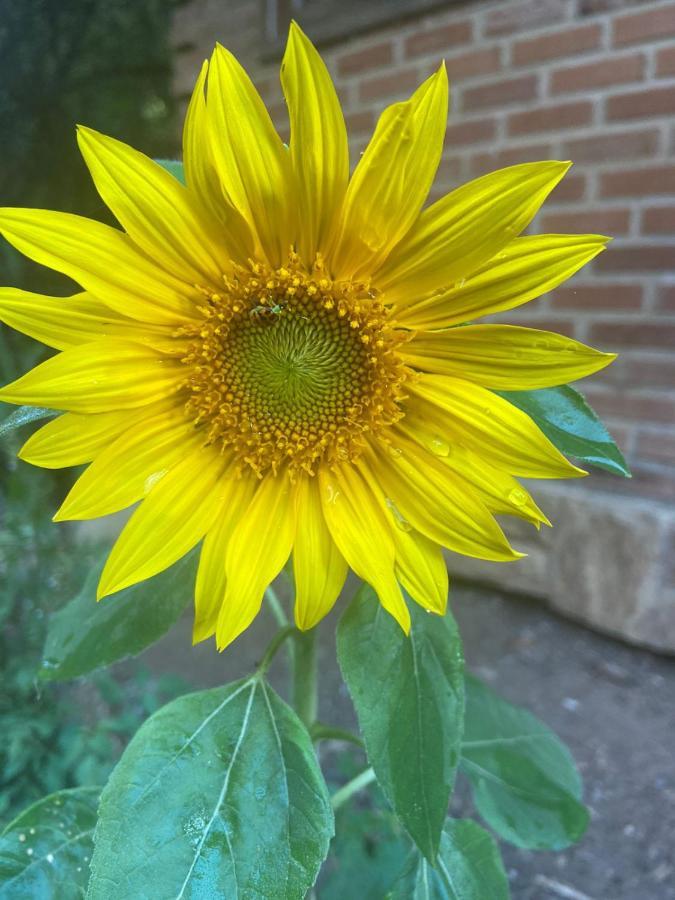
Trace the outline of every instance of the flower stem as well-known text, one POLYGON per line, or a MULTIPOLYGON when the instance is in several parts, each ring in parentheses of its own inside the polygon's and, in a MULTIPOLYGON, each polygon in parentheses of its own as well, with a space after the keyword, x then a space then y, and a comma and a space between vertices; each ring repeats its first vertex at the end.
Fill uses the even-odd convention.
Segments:
POLYGON ((318 705, 317 672, 316 627, 305 632, 297 631, 294 646, 293 684, 293 705, 297 714, 305 726, 310 729, 316 720, 318 705))
POLYGON ((331 801, 333 809, 336 810, 355 794, 374 781, 376 777, 373 768, 368 768, 354 778, 333 794, 331 801))
POLYGON ((290 637, 297 637, 297 631, 293 626, 287 625, 279 630, 272 639, 265 652, 257 670, 259 675, 264 675, 269 667, 276 653, 283 643, 290 637))
POLYGON ((280 627, 285 627, 289 625, 289 621, 281 601, 278 596, 274 587, 270 584, 265 592, 273 615, 280 627))

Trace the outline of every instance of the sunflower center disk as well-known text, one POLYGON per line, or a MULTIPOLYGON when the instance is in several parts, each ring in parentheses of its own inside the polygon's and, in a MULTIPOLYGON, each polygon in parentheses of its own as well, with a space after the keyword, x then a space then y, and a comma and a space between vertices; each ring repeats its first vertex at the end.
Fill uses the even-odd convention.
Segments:
POLYGON ((188 386, 192 394, 187 404, 188 415, 207 429, 208 439, 234 451, 241 462, 260 475, 287 466, 314 474, 317 461, 332 462, 356 458, 368 434, 377 433, 401 418, 402 385, 411 374, 395 351, 406 335, 388 325, 386 311, 364 283, 331 281, 318 259, 310 273, 304 270, 294 254, 285 266, 275 270, 256 264, 236 270, 219 293, 205 292, 204 323, 191 332, 194 338, 184 362, 189 367, 188 386))

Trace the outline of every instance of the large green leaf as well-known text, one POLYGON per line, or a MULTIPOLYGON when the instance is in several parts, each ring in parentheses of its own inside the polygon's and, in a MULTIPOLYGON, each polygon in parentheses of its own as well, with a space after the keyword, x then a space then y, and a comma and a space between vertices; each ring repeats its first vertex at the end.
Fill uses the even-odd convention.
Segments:
POLYGON ((179 181, 185 186, 185 182, 184 167, 182 162, 180 161, 164 159, 157 159, 156 162, 164 168, 179 181))
POLYGON ((293 711, 260 678, 256 677, 214 689, 181 697, 160 710, 141 727, 123 755, 101 797, 88 899, 93 900, 127 900, 132 897, 249 900, 258 897, 282 897, 286 900, 302 900, 315 879, 333 833, 333 816, 328 795, 308 733, 293 711))
POLYGON ((544 433, 559 450, 586 463, 626 477, 631 477, 624 457, 604 425, 580 393, 568 385, 531 391, 498 392, 501 396, 529 415, 544 433))
POLYGON ((93 838, 100 788, 79 788, 58 792, 46 797, 29 807, 7 826, 0 836, 0 900, 18 900, 22 898, 35 898, 39 900, 72 900, 84 897, 89 874, 89 862, 93 849, 93 838))
POLYGON ((0 437, 1 437, 25 425, 48 418, 52 418, 60 414, 55 410, 39 407, 25 406, 21 406, 0 422, 0 437))
POLYGON ((460 641, 456 625, 449 613, 443 618, 432 615, 411 603, 412 626, 410 636, 406 637, 392 617, 381 607, 371 588, 365 585, 357 594, 339 623, 337 639, 339 663, 357 712, 369 759, 385 796, 422 853, 431 861, 435 858, 459 759, 464 709, 463 661, 460 641))
POLYGON ((507 878, 497 846, 489 835, 476 823, 470 820, 450 820, 446 822, 441 838, 438 858, 433 868, 418 852, 412 856, 405 872, 389 896, 389 900, 507 900, 510 895, 507 878))
POLYGON ((80 593, 50 618, 39 677, 46 680, 64 680, 82 675, 131 655, 137 654, 160 638, 180 617, 193 595, 198 552, 194 550, 169 569, 147 580, 96 602, 96 588, 105 559, 90 574, 80 593))
POLYGON ((588 825, 588 811, 581 802, 582 784, 570 753, 551 730, 528 712, 503 701, 478 679, 467 675, 465 728, 461 766, 471 782, 475 804, 482 817, 501 837, 517 846, 530 849, 561 849, 577 841, 588 825))

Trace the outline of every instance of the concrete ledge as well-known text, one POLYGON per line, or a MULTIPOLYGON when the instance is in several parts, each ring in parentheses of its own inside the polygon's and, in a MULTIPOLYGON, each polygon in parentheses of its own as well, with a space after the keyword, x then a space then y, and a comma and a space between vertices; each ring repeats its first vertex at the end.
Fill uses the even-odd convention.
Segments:
POLYGON ((538 533, 522 522, 506 522, 505 530, 517 548, 529 554, 526 559, 507 564, 489 563, 448 554, 449 572, 476 582, 499 586, 506 590, 543 598, 556 610, 597 629, 662 652, 675 652, 675 571, 670 561, 671 545, 675 529, 675 509, 664 504, 584 489, 570 484, 539 484, 532 485, 532 494, 553 523, 553 529, 544 528, 538 533))

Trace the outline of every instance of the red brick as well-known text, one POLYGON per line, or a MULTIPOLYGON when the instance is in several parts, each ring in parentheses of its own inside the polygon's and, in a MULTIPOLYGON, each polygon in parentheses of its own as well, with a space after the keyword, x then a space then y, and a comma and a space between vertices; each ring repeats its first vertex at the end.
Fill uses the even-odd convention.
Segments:
POLYGON ((562 153, 564 157, 569 158, 577 163, 600 162, 612 162, 625 159, 638 159, 642 157, 651 157, 656 154, 659 142, 659 132, 655 129, 645 129, 645 130, 603 134, 566 141, 563 145, 562 153))
MULTIPOLYGON (((631 460, 632 479, 618 479, 609 473, 602 473, 607 480, 606 489, 614 491, 619 490, 623 493, 630 494, 644 498, 653 498, 665 503, 675 499, 675 472, 665 467, 652 465, 631 460)), ((598 480, 595 473, 593 478, 598 480)))
POLYGON ((625 234, 629 230, 630 211, 626 209, 605 209, 579 212, 547 213, 539 220, 543 230, 555 233, 581 232, 605 234, 611 236, 625 234))
POLYGON ((657 310, 662 313, 671 313, 675 314, 675 284, 668 284, 659 286, 657 294, 657 310))
POLYGON ((636 454, 640 457, 665 463, 675 464, 675 434, 669 434, 661 429, 657 431, 648 431, 640 429, 637 436, 636 454))
POLYGON ((518 135, 540 131, 555 131, 589 125, 592 121, 593 107, 589 101, 580 101, 546 106, 524 111, 511 113, 508 118, 507 129, 509 135, 518 135))
POLYGON ((361 73, 374 68, 391 64, 393 60, 393 47, 391 42, 384 42, 369 46, 360 50, 344 54, 337 58, 337 70, 340 76, 347 76, 361 73))
POLYGON ((656 75, 659 77, 675 76, 675 46, 662 48, 658 51, 656 59, 656 75))
POLYGON ((459 22, 454 22, 443 26, 422 30, 414 33, 405 40, 405 52, 407 57, 412 57, 444 50, 444 49, 471 42, 472 36, 472 22, 468 20, 459 22))
POLYGON ((359 97, 361 101, 370 101, 394 96, 399 97, 406 96, 418 86, 420 80, 415 69, 402 69, 385 75, 377 76, 361 82, 359 86, 359 97))
POLYGON ((595 62, 554 70, 551 74, 551 90, 553 94, 583 91, 641 80, 644 72, 644 57, 640 54, 632 54, 627 56, 610 58, 595 62))
POLYGON ((586 195, 586 190, 587 180, 585 175, 578 173, 566 175, 560 183, 553 190, 549 198, 549 203, 569 203, 578 202, 584 199, 586 195))
POLYGON ((608 311, 623 312, 637 311, 641 309, 643 292, 641 284, 613 283, 594 283, 586 284, 575 281, 573 285, 558 287, 551 296, 551 304, 554 309, 565 309, 582 310, 589 314, 608 311))
POLYGON ((675 206, 663 206, 661 207, 654 207, 643 210, 641 221, 641 231, 645 234, 671 234, 675 235, 675 206))
POLYGON ((646 421, 671 424, 675 421, 675 398, 666 396, 658 392, 635 391, 616 389, 603 389, 590 385, 584 388, 584 392, 589 402, 600 416, 614 416, 632 421, 646 421))
POLYGON ((647 244, 649 245, 618 246, 609 248, 608 252, 602 254, 597 260, 595 264, 599 272, 640 271, 648 271, 672 273, 675 269, 675 245, 647 244))
POLYGON ((600 196, 604 198, 609 197, 625 197, 629 196, 642 197, 649 194, 656 195, 675 193, 675 166, 660 165, 640 168, 631 168, 602 174, 600 180, 600 196))
POLYGON ((345 115, 345 121, 348 132, 351 135, 361 134, 370 132, 374 129, 375 123, 375 116, 373 112, 369 110, 360 111, 345 115))
POLYGON ((488 47, 449 57, 444 60, 449 77, 455 81, 486 74, 491 74, 499 71, 501 63, 499 47, 488 47))
POLYGON ((656 39, 662 39, 675 34, 675 4, 669 4, 664 7, 618 17, 613 21, 613 41, 615 45, 626 45, 656 39))
POLYGON ((496 132, 496 124, 494 119, 478 119, 460 122, 449 125, 446 131, 445 142, 446 147, 451 147, 461 145, 480 143, 490 140, 494 140, 496 132))
POLYGON ((537 91, 537 80, 535 75, 526 75, 513 78, 496 81, 470 88, 466 88, 463 92, 463 108, 467 110, 490 107, 501 107, 507 104, 527 101, 535 98, 537 91))
POLYGON ((657 353, 653 350, 649 350, 649 355, 642 358, 629 357, 622 361, 622 367, 625 371, 625 378, 627 383, 634 387, 645 388, 672 388, 675 384, 675 357, 670 353, 657 353))
POLYGON ((660 88, 652 88, 609 97, 606 102, 607 116, 608 120, 617 120, 635 118, 646 118, 650 116, 666 116, 675 113, 675 87, 662 87, 660 88))
POLYGON ((525 30, 529 30, 545 24, 562 20, 565 14, 564 4, 559 0, 529 0, 529 2, 516 2, 512 1, 508 3, 503 3, 497 8, 488 13, 485 22, 485 33, 489 35, 503 35, 525 30))
POLYGON ((590 344, 600 344, 607 348, 671 349, 675 348, 675 323, 665 323, 653 321, 642 321, 641 323, 608 321, 597 321, 591 324, 590 335, 590 344))
POLYGON ((536 144, 490 152, 479 153, 472 156, 470 160, 470 170, 473 175, 480 175, 501 168, 525 162, 530 162, 551 159, 551 147, 546 144, 536 144))
POLYGON ((599 46, 601 34, 601 26, 596 23, 565 30, 557 30, 549 34, 539 35, 534 38, 519 41, 514 44, 512 52, 512 60, 515 65, 527 65, 561 57, 571 56, 595 49, 599 46))

